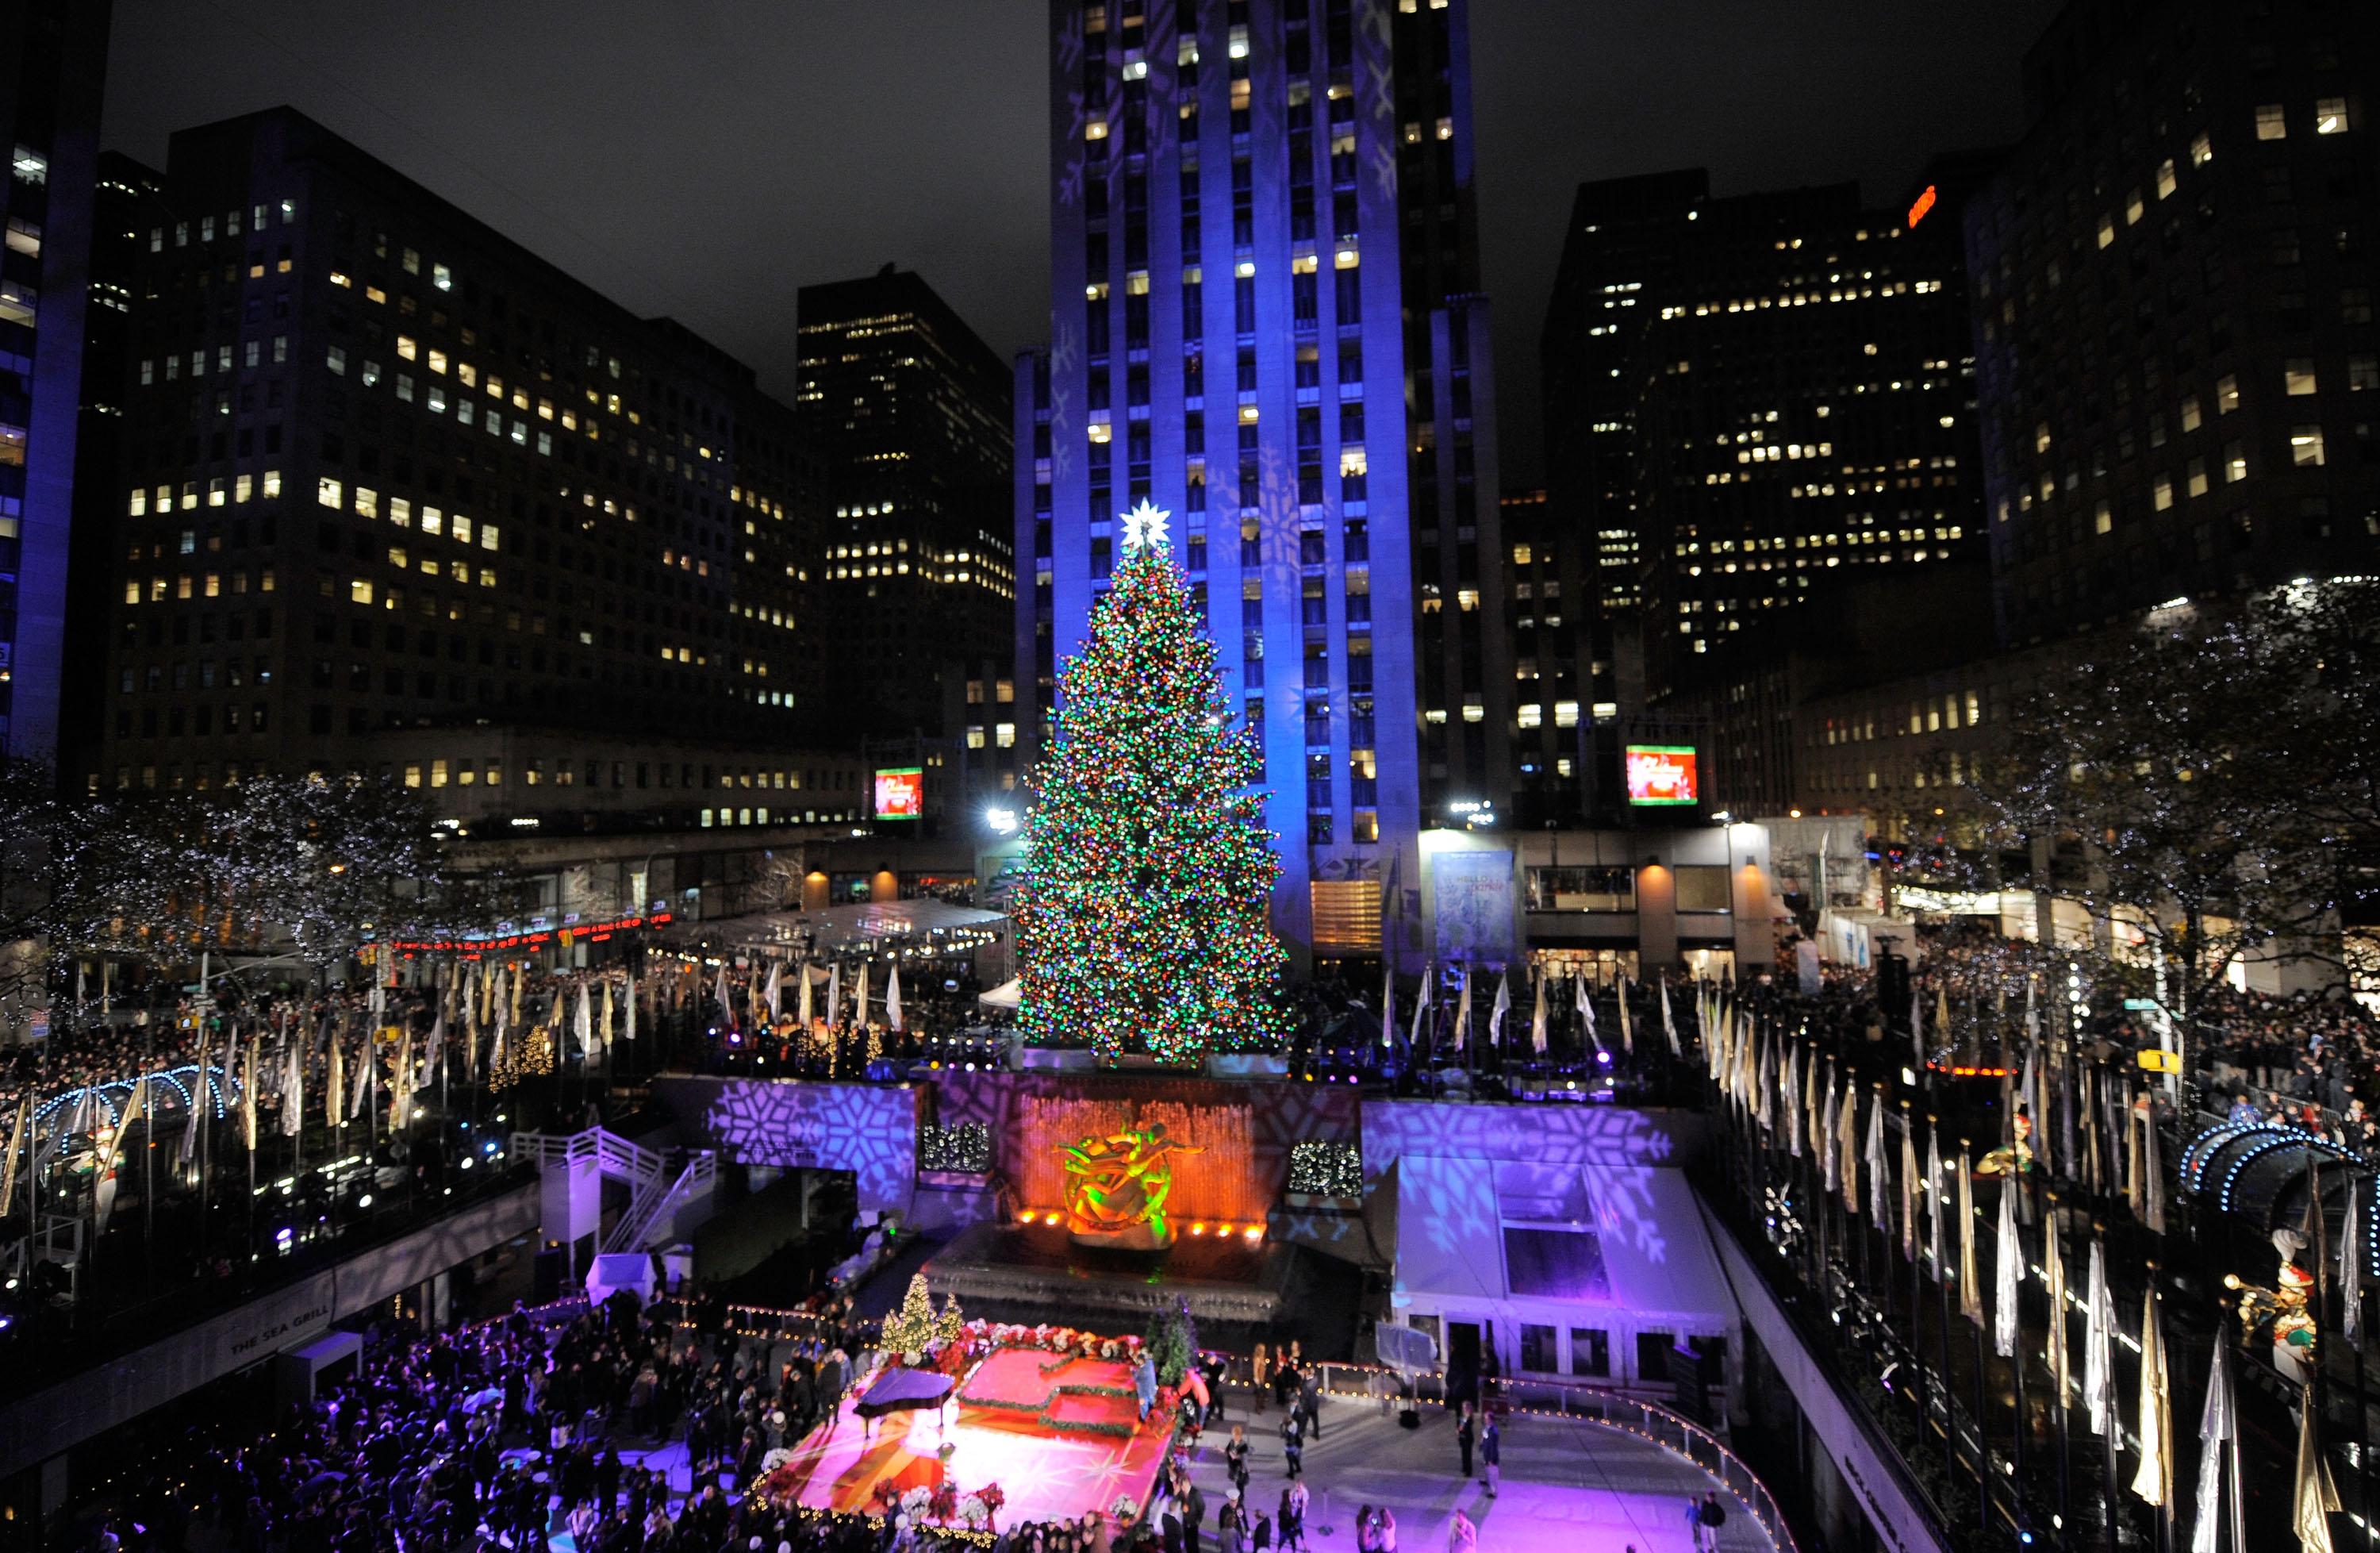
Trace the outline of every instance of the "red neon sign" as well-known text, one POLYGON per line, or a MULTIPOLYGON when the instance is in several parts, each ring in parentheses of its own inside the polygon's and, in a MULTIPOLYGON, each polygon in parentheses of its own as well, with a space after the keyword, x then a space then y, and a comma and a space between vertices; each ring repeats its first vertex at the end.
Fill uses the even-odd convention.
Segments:
POLYGON ((1913 202, 1907 214, 1906 222, 1909 227, 1913 228, 1937 204, 1938 198, 1937 187, 1929 184, 1913 202))

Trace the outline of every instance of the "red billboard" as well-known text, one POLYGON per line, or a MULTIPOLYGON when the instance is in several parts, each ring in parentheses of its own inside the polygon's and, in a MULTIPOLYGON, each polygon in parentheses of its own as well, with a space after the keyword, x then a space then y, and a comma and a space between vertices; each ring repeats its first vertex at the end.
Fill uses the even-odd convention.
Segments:
POLYGON ((922 816, 924 791, 922 769, 918 767, 878 769, 874 775, 874 816, 878 821, 918 819, 922 816))
POLYGON ((1625 747, 1625 774, 1627 801, 1632 806, 1692 805, 1698 801, 1696 776, 1696 752, 1694 747, 1637 745, 1625 747))

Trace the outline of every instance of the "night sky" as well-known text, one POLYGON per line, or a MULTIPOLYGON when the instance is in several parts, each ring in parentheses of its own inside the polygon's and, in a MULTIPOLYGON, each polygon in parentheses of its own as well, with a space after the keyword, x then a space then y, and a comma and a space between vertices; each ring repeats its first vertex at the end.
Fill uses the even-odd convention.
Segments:
MULTIPOLYGON (((1047 336, 1045 0, 116 0, 105 142, 161 166, 171 130, 287 102, 636 311, 672 314, 759 370, 764 384, 791 397, 797 286, 871 272, 888 260, 922 273, 1003 356, 1047 336)), ((1473 0, 1482 242, 1488 286, 1497 309, 1506 484, 1536 478, 1536 338, 1572 191, 1579 180, 1704 164, 1719 193, 1859 178, 1873 204, 1897 203, 1929 153, 2005 141, 2022 127, 2017 61, 2056 8, 2055 0, 1473 0)))

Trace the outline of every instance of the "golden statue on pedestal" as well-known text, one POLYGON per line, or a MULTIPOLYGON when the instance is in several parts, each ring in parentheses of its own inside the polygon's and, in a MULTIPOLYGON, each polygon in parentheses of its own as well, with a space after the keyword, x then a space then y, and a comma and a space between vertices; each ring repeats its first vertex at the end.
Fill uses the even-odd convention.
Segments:
POLYGON ((1103 1136, 1094 1135, 1064 1147, 1065 1206, 1070 1229, 1078 1241, 1143 1249, 1162 1248, 1173 1239, 1165 1210, 1172 1185, 1172 1156, 1204 1151, 1171 1140, 1162 1122, 1127 1127, 1103 1136))

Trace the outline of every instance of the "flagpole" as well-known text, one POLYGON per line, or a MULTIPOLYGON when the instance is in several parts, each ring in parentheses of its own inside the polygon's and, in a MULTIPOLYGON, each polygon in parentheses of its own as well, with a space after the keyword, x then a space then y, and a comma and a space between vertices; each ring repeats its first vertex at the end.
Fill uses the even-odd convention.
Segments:
MULTIPOLYGON (((2120 1553, 2120 1506, 2122 1486, 2120 1482, 2118 1454, 2120 1424, 2111 1401, 2107 1425, 2102 1431, 2104 1477, 2103 1491, 2105 1509, 2107 1553, 2120 1553)), ((2104 1241, 2105 1224, 2095 1217, 2093 1228, 2095 1241, 2104 1241)))
MULTIPOLYGON (((1920 1446, 1922 1450, 1923 1433, 1930 1424, 1930 1388, 1922 1349, 1922 1288, 1924 1252, 1915 1237, 1914 1216, 1921 1201, 1930 1209, 1930 1200, 1913 1195, 1907 1197, 1911 1217, 1904 1233, 1910 1252, 1910 1348, 1918 1388, 1920 1446)), ((1913 1122, 1908 1099, 1899 1100, 1904 1135, 1909 1141, 1909 1153, 1903 1156, 1913 1160, 1913 1122)))
MULTIPOLYGON (((2070 1351, 2067 1345, 2066 1311, 2062 1290, 2054 1287, 2051 1292, 2051 1326, 2049 1329, 2055 1353, 2061 1356, 2050 1365, 2050 1378, 2056 1393, 2053 1405, 2058 1459, 2058 1512, 2061 1524, 2070 1514, 2070 1429, 2068 1416, 2068 1391, 2063 1356, 2070 1351)), ((2045 1191, 2046 1217, 2043 1225, 2046 1249, 2055 1254, 2062 1267, 2066 1261, 2057 1191, 2053 1188, 2045 1191)))
MULTIPOLYGON (((1986 1419, 1986 1346, 1980 1320, 1969 1320, 1973 1347, 1974 1421, 1977 1428, 1976 1459, 1979 1496, 1979 1523, 1985 1531, 1989 1530, 1992 1493, 1986 1419)), ((1961 1191, 1958 1199, 1963 1247, 1971 1247, 1974 1232, 1971 1196, 1972 1139, 1961 1137, 1958 1166, 1961 1178, 1961 1191)), ((1973 1257, 1961 1253, 1962 1304, 1979 1310, 1980 1290, 1965 1287, 1973 1257)))

